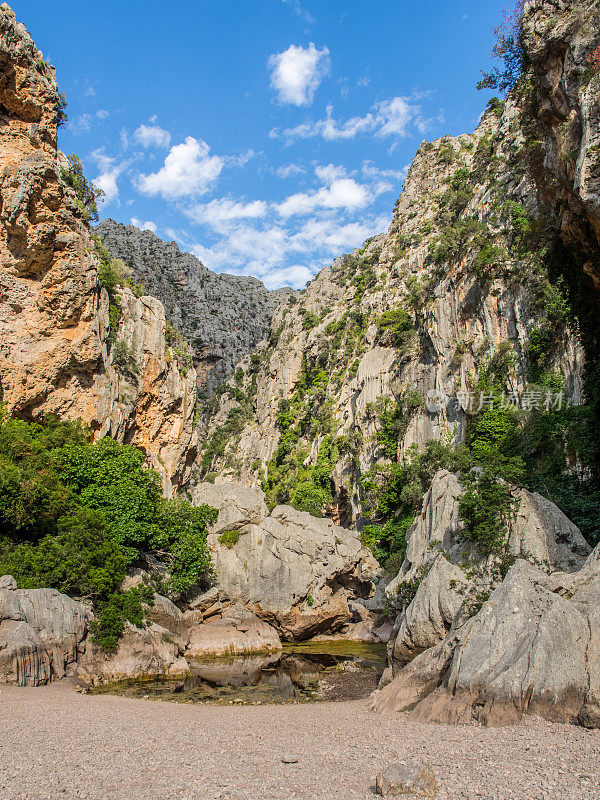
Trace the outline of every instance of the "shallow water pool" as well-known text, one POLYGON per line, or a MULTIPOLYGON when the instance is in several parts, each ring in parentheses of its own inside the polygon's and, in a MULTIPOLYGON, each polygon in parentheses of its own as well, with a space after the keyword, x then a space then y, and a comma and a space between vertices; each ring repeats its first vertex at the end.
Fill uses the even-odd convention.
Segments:
POLYGON ((207 702, 226 704, 254 704, 357 699, 368 696, 376 687, 385 665, 386 647, 381 644, 329 641, 284 645, 282 650, 272 654, 198 661, 190 661, 190 675, 179 679, 131 680, 94 688, 91 693, 109 693, 132 697, 142 697, 190 703, 207 702))

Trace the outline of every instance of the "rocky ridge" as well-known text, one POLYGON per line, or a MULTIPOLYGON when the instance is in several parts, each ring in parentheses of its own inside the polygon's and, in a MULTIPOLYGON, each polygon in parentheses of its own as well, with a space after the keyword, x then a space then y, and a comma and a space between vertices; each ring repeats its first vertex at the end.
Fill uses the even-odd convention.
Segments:
POLYGON ((94 229, 102 238, 111 256, 123 260, 131 270, 134 280, 163 303, 169 321, 191 346, 199 389, 210 394, 231 374, 237 362, 253 351, 269 332, 271 319, 277 306, 292 293, 288 288, 269 292, 257 278, 221 273, 217 274, 208 269, 193 254, 181 252, 175 242, 163 242, 152 233, 106 219, 94 229))

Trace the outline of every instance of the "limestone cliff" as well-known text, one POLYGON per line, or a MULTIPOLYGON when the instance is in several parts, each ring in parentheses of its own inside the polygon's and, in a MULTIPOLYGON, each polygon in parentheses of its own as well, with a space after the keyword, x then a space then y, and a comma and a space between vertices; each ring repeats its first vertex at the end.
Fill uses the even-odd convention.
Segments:
POLYGON ((196 446, 193 419, 196 391, 194 370, 181 375, 176 362, 165 353, 165 315, 161 303, 153 297, 136 297, 124 287, 115 301, 119 306, 118 321, 109 326, 109 297, 98 281, 98 258, 76 197, 60 175, 68 164, 57 148, 57 127, 65 112, 52 67, 45 62, 24 26, 17 21, 7 4, 0 6, 0 315, 0 400, 16 415, 31 420, 51 413, 65 418, 81 418, 99 437, 108 434, 146 449, 151 464, 162 473, 168 491, 172 481, 185 481, 196 446))
POLYGON ((210 393, 231 374, 236 363, 254 350, 267 335, 272 317, 277 305, 292 293, 288 288, 269 292, 257 278, 215 273, 209 270, 193 254, 181 252, 175 242, 165 243, 149 231, 142 231, 131 225, 124 225, 107 218, 96 228, 97 232, 102 238, 111 256, 122 259, 131 269, 134 280, 164 304, 168 319, 191 346, 199 389, 210 393))
POLYGON ((281 456, 281 442, 301 466, 325 463, 323 443, 334 434, 338 458, 332 463, 333 501, 325 511, 347 524, 361 513, 360 476, 374 464, 400 458, 410 447, 434 440, 449 443, 462 441, 466 426, 465 399, 485 369, 507 357, 509 392, 522 393, 542 368, 564 374, 566 396, 575 404, 581 402, 584 355, 576 332, 551 321, 548 315, 554 282, 540 256, 551 237, 554 223, 543 214, 547 201, 541 196, 533 167, 540 157, 541 142, 530 142, 531 97, 513 94, 506 102, 492 101, 475 133, 422 144, 411 166, 389 230, 317 274, 299 301, 294 298, 273 317, 270 345, 242 363, 245 373, 244 385, 231 384, 215 416, 208 421, 209 441, 202 468, 217 473, 217 481, 235 478, 256 484, 281 456), (545 365, 537 364, 528 346, 532 329, 552 328, 553 341, 545 355, 545 365), (396 444, 382 445, 381 429, 386 413, 391 413, 396 444), (211 445, 224 430, 233 435, 226 449, 211 445), (294 441, 281 438, 290 429, 284 414, 292 411, 294 441))

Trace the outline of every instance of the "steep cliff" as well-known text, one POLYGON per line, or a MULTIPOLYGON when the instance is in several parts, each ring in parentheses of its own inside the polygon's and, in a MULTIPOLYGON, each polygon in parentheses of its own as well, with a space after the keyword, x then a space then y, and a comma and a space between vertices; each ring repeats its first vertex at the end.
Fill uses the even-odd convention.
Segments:
POLYGON ((52 413, 65 418, 81 418, 99 437, 108 434, 144 448, 153 466, 161 472, 167 485, 185 480, 197 445, 192 422, 197 387, 193 368, 184 373, 166 351, 164 308, 154 297, 136 297, 126 286, 114 290, 112 300, 98 281, 99 260, 77 195, 63 180, 70 163, 57 151, 57 127, 64 115, 64 101, 57 88, 54 69, 44 61, 24 26, 16 20, 7 4, 0 7, 0 268, 0 399, 12 413, 28 420, 52 413))
POLYGON ((292 292, 288 288, 269 292, 257 278, 214 273, 208 269, 193 255, 181 252, 175 242, 165 243, 149 231, 142 231, 131 225, 126 226, 107 218, 96 229, 112 257, 122 259, 132 271, 133 278, 149 293, 161 300, 165 307, 167 318, 191 346, 199 389, 210 393, 231 374, 236 363, 254 350, 261 340, 266 338, 275 308, 292 292))
POLYGON ((501 375, 507 396, 526 398, 531 384, 537 385, 537 403, 550 402, 564 375, 564 400, 581 403, 583 352, 574 326, 566 320, 560 283, 549 272, 545 257, 550 239, 531 165, 537 154, 528 138, 530 99, 516 93, 505 102, 492 101, 475 133, 422 144, 413 160, 389 230, 320 272, 297 303, 295 297, 273 317, 270 345, 242 364, 246 374, 241 386, 232 382, 208 428, 209 434, 202 467, 217 474, 218 481, 235 477, 255 484, 262 478, 274 501, 287 502, 313 468, 320 474, 321 495, 315 494, 324 511, 347 524, 360 516, 364 506, 360 479, 376 464, 399 462, 432 439, 446 444, 464 441, 470 401, 484 403, 481 381, 495 371, 501 375), (218 447, 222 431, 226 431, 231 443, 218 447), (529 347, 533 331, 536 347, 529 347), (331 487, 322 477, 331 475, 331 487))

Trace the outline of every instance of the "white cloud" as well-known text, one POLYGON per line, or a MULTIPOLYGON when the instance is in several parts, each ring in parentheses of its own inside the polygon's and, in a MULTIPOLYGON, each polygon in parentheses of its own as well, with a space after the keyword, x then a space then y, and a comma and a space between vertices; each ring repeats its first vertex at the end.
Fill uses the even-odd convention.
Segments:
POLYGON ((308 280, 309 280, 315 275, 310 269, 302 265, 294 265, 290 266, 271 270, 261 277, 267 289, 276 289, 286 285, 296 289, 304 288, 308 280))
POLYGON ((391 220, 387 217, 376 217, 363 222, 355 222, 342 224, 335 218, 326 220, 314 219, 307 221, 291 241, 301 248, 303 243, 307 245, 311 242, 318 241, 321 247, 333 255, 338 255, 345 251, 351 250, 363 243, 366 238, 386 230, 391 220))
POLYGON ((262 201, 254 201, 249 203, 237 202, 228 198, 214 199, 206 204, 198 204, 185 212, 194 222, 207 224, 217 230, 223 229, 223 224, 234 220, 265 217, 267 210, 267 204, 262 201))
POLYGON ((294 12, 308 23, 313 23, 314 19, 300 4, 299 0, 283 0, 283 2, 293 8, 294 12))
POLYGON ((307 172, 303 167, 298 164, 290 163, 290 164, 277 168, 275 172, 278 177, 283 178, 288 178, 300 174, 307 172))
POLYGON ((155 234, 157 230, 157 226, 154 222, 150 221, 143 222, 136 217, 132 217, 130 220, 131 224, 140 229, 150 231, 155 234))
POLYGON ((420 107, 410 102, 409 98, 397 97, 375 104, 365 116, 355 116, 343 121, 334 120, 332 105, 327 106, 325 119, 301 124, 293 128, 285 129, 281 133, 276 129, 269 133, 272 138, 284 138, 290 141, 303 138, 320 137, 327 141, 341 141, 353 138, 360 134, 369 133, 379 138, 394 137, 405 137, 408 133, 409 124, 414 123, 422 132, 427 126, 427 122, 422 117, 420 107))
POLYGON ((323 78, 328 74, 330 65, 329 52, 327 46, 320 50, 311 42, 307 48, 292 45, 282 53, 271 55, 269 59, 269 65, 271 72, 271 87, 277 92, 279 102, 298 106, 311 105, 314 95, 323 78))
POLYGON ((72 133, 76 135, 89 132, 95 121, 102 121, 108 118, 110 114, 106 109, 99 109, 93 113, 84 113, 75 118, 75 120, 69 122, 69 128, 72 133))
POLYGON ((169 147, 171 137, 169 132, 158 126, 141 124, 135 131, 133 135, 134 140, 144 147, 169 147))
POLYGON ((119 204, 119 191, 117 183, 118 178, 127 166, 127 162, 118 163, 115 159, 107 155, 104 150, 101 148, 94 151, 91 155, 100 170, 100 174, 92 181, 93 185, 104 192, 103 204, 107 205, 113 203, 119 204))
POLYGON ((331 183, 336 180, 342 179, 347 177, 347 172, 345 167, 341 166, 337 166, 331 163, 325 166, 319 165, 315 165, 315 174, 320 180, 327 184, 331 183))
POLYGON ((285 218, 300 214, 308 214, 318 208, 354 210, 365 207, 369 201, 369 195, 365 186, 358 184, 352 177, 333 180, 329 186, 325 186, 315 191, 307 193, 298 193, 290 196, 276 207, 278 214, 285 218))
POLYGON ((217 156, 210 156, 210 146, 205 142, 190 136, 186 138, 184 142, 172 147, 165 159, 163 167, 157 172, 146 175, 140 175, 137 184, 138 189, 144 194, 151 196, 161 195, 166 199, 172 199, 203 194, 212 186, 219 176, 223 167, 223 159, 217 156))
POLYGON ((374 179, 386 178, 400 181, 405 179, 408 171, 408 167, 404 167, 402 170, 382 169, 377 167, 374 162, 367 160, 362 163, 361 171, 364 177, 374 179))
POLYGON ((228 156, 223 160, 230 166, 239 167, 243 167, 247 165, 253 158, 260 154, 252 149, 248 149, 248 150, 237 155, 233 156, 228 156))

